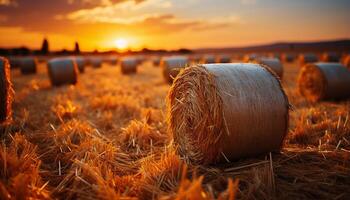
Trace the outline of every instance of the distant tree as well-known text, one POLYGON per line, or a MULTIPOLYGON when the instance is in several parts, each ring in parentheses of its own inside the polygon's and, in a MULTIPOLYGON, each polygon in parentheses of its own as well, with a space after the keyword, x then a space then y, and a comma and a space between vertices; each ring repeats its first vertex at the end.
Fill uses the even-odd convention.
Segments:
POLYGON ((49 44, 47 39, 45 38, 44 38, 41 49, 41 54, 46 55, 49 53, 49 44))
POLYGON ((79 43, 77 42, 75 42, 75 46, 74 53, 76 54, 80 54, 80 50, 79 43))

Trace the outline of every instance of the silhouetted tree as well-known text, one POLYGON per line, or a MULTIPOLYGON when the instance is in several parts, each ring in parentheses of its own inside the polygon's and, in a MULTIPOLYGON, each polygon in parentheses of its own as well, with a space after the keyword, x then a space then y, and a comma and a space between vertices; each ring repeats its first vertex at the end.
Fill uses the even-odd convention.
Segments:
POLYGON ((77 42, 75 42, 75 46, 74 53, 76 54, 80 54, 80 50, 79 43, 77 42))
POLYGON ((44 38, 41 49, 41 53, 44 55, 47 55, 49 52, 49 44, 47 39, 45 38, 44 38))

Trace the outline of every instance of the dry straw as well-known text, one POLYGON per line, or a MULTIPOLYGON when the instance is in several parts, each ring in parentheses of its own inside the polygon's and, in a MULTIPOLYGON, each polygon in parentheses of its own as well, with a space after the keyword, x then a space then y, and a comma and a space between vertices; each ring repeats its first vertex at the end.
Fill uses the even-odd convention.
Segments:
POLYGON ((213 64, 192 66, 183 70, 175 80, 169 92, 167 100, 169 131, 173 136, 175 142, 178 146, 178 151, 188 162, 200 164, 209 164, 232 161, 241 158, 261 154, 280 149, 288 128, 288 121, 289 103, 279 81, 269 69, 257 64, 244 64, 235 63, 231 64, 213 64))
POLYGON ((9 62, 6 58, 0 57, 0 108, 0 125, 5 124, 11 121, 12 115, 12 105, 13 95, 12 84, 10 80, 10 67, 9 62))
POLYGON ((137 72, 137 67, 140 61, 139 60, 137 57, 126 57, 121 60, 121 73, 124 74, 133 74, 137 72))
POLYGON ((305 97, 308 101, 312 102, 316 102, 321 100, 334 99, 339 99, 346 98, 350 96, 350 70, 341 64, 337 63, 316 63, 314 64, 308 64, 303 67, 300 72, 298 79, 298 86, 300 94, 305 97))
POLYGON ((172 83, 174 78, 179 74, 181 68, 187 67, 185 66, 188 65, 189 61, 188 57, 184 56, 171 56, 169 57, 164 57, 161 62, 162 69, 163 75, 164 78, 167 83, 172 83))
POLYGON ((315 54, 311 53, 306 53, 308 54, 303 54, 299 55, 299 62, 301 66, 306 64, 309 63, 313 63, 318 62, 318 58, 315 54))
POLYGON ((58 86, 68 84, 76 84, 78 80, 78 70, 77 66, 75 62, 72 58, 54 58, 48 62, 48 71, 51 83, 54 86, 58 86))
POLYGON ((283 66, 279 59, 275 58, 259 58, 258 60, 257 58, 255 62, 259 64, 264 65, 268 67, 280 78, 284 77, 283 76, 283 66))
POLYGON ((38 62, 36 58, 32 57, 22 57, 24 58, 20 58, 18 63, 22 74, 35 74, 37 71, 37 66, 38 62))

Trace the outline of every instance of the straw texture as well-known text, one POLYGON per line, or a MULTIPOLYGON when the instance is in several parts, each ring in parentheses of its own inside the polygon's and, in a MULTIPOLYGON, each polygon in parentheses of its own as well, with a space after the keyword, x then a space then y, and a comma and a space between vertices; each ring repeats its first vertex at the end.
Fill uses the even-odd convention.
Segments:
POLYGON ((316 102, 321 100, 334 99, 341 99, 350 97, 350 71, 346 67, 341 64, 337 63, 317 63, 313 64, 307 64, 302 68, 298 78, 298 86, 300 94, 305 97, 308 101, 312 102, 316 102))
POLYGON ((51 83, 54 86, 59 86, 67 84, 76 84, 78 80, 78 68, 74 60, 70 58, 57 58, 50 60, 48 63, 48 71, 51 83))
POLYGON ((206 164, 221 163, 280 149, 288 128, 288 121, 289 103, 279 81, 269 70, 257 64, 246 64, 234 63, 232 64, 213 64, 193 66, 183 70, 175 80, 169 92, 167 101, 169 132, 173 135, 175 143, 178 144, 178 151, 189 163, 206 164))
POLYGON ((124 74, 132 74, 137 73, 137 67, 139 63, 139 59, 135 57, 126 57, 121 60, 121 73, 124 74))
POLYGON ((283 66, 279 59, 275 58, 260 58, 256 60, 256 63, 264 65, 268 67, 280 78, 284 77, 283 76, 283 66))
POLYGON ((0 125, 6 124, 6 123, 10 122, 12 117, 12 108, 13 93, 12 84, 10 80, 10 67, 9 62, 6 58, 0 57, 0 108, 0 125))
POLYGON ((19 59, 19 63, 18 63, 22 74, 35 74, 37 71, 37 63, 38 63, 36 58, 32 57, 24 57, 19 59))
POLYGON ((182 56, 173 56, 169 57, 165 57, 163 58, 161 63, 163 75, 164 78, 167 83, 172 83, 174 78, 179 74, 181 68, 184 68, 189 62, 189 61, 188 57, 182 56))

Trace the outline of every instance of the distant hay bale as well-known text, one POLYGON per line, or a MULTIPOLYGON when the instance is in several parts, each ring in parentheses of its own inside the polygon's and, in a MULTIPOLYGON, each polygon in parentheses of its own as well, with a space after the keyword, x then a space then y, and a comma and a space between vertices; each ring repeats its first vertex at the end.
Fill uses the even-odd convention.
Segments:
POLYGON ((200 63, 201 61, 201 56, 199 55, 191 55, 189 58, 190 61, 194 63, 200 63))
POLYGON ((10 68, 12 69, 19 68, 20 66, 20 59, 19 57, 11 56, 7 58, 9 59, 8 60, 10 64, 10 68))
POLYGON ((279 59, 275 58, 260 58, 255 61, 256 63, 264 65, 268 67, 280 78, 284 77, 283 76, 283 66, 279 59))
POLYGON ((101 68, 102 66, 102 58, 98 57, 91 57, 90 59, 89 57, 89 62, 92 67, 95 68, 101 68))
POLYGON ((326 52, 328 53, 324 53, 322 56, 322 61, 325 62, 340 62, 341 56, 338 54, 334 52, 326 52))
POLYGON ((243 59, 243 63, 244 62, 246 63, 251 62, 255 60, 259 57, 257 54, 246 54, 248 55, 244 55, 243 59))
POLYGON ((350 55, 349 55, 345 57, 344 61, 344 65, 350 70, 350 55))
POLYGON ((306 53, 308 54, 303 54, 299 55, 299 62, 301 66, 302 66, 308 63, 313 63, 318 62, 318 58, 315 54, 311 53, 306 53))
POLYGON ((209 164, 226 162, 249 156, 253 156, 280 149, 288 128, 289 103, 279 81, 269 70, 258 64, 249 64, 233 63, 231 64, 219 64, 197 65, 184 69, 175 80, 169 92, 167 99, 167 118, 169 126, 169 131, 173 136, 174 141, 178 146, 178 153, 191 163, 202 164, 209 164))
POLYGON ((159 66, 161 61, 161 57, 159 56, 153 56, 151 59, 151 61, 153 65, 154 66, 158 67, 159 66))
POLYGON ((231 61, 231 56, 229 55, 221 55, 220 57, 219 55, 218 62, 221 63, 230 63, 231 61))
POLYGON ((139 64, 140 60, 136 57, 126 57, 121 60, 121 73, 124 74, 133 74, 137 72, 137 67, 139 64))
POLYGON ((163 75, 164 78, 167 83, 172 83, 174 78, 178 75, 181 69, 182 68, 186 67, 187 64, 188 66, 189 61, 188 57, 184 56, 172 56, 168 57, 164 57, 161 62, 161 64, 163 75))
POLYGON ((0 126, 7 123, 11 121, 12 117, 12 107, 13 93, 12 84, 10 80, 10 67, 9 62, 6 58, 0 57, 0 108, 0 126))
POLYGON ((85 58, 81 57, 75 57, 72 59, 74 59, 76 64, 77 64, 78 69, 80 73, 84 73, 85 71, 86 62, 85 58))
POLYGON ((48 63, 48 71, 51 83, 54 86, 59 86, 67 84, 76 84, 78 80, 78 69, 77 65, 73 59, 71 58, 53 58, 55 59, 51 59, 48 63))
POLYGON ((32 57, 24 57, 19 59, 19 65, 21 73, 26 75, 27 74, 35 74, 37 72, 37 68, 38 62, 36 58, 32 57))
POLYGON ((294 61, 295 59, 295 55, 288 53, 284 53, 282 56, 282 60, 285 62, 289 63, 294 61))
POLYGON ((205 64, 209 64, 216 63, 215 58, 215 56, 213 55, 205 55, 202 60, 202 63, 205 64))
POLYGON ((350 70, 341 64, 337 63, 317 63, 313 64, 308 64, 303 67, 300 72, 298 79, 298 88, 301 95, 305 97, 308 101, 312 102, 316 102, 322 100, 337 99, 341 99, 350 97, 350 70))

